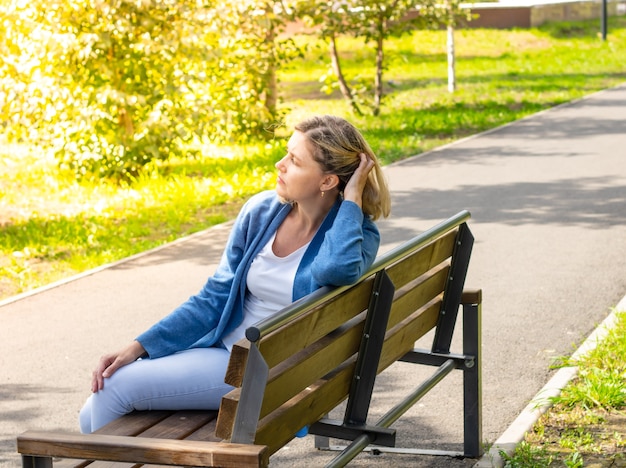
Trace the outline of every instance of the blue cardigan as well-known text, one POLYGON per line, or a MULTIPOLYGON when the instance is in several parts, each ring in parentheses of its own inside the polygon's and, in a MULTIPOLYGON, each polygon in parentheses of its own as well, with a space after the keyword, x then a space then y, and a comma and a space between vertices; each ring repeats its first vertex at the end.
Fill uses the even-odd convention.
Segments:
MULTIPOLYGON (((247 273, 254 258, 275 232, 292 208, 289 204, 281 203, 274 191, 265 191, 254 196, 244 205, 235 222, 218 267, 199 293, 193 296, 142 334, 137 339, 146 350, 150 358, 156 358, 189 348, 213 346, 242 322, 247 273)), ((295 276, 292 296, 294 301, 301 298, 323 286, 339 286, 356 282, 372 264, 378 251, 380 236, 376 226, 355 203, 338 199, 324 220, 304 254, 295 276)))

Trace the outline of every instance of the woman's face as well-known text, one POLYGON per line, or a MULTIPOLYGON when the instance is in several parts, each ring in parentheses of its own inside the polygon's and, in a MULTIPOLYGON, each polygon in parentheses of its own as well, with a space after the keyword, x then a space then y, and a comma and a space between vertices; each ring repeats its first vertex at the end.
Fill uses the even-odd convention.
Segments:
POLYGON ((277 194, 288 201, 301 202, 310 199, 320 198, 324 179, 328 176, 322 170, 321 166, 313 158, 313 154, 310 142, 302 132, 295 131, 288 142, 287 153, 275 166, 279 170, 276 189, 277 194))

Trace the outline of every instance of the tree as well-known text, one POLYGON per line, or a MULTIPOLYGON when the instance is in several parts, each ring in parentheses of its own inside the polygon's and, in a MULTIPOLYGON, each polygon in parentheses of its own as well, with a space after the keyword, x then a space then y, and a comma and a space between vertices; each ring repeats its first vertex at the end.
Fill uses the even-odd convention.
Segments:
MULTIPOLYGON (((352 90, 343 73, 337 45, 337 37, 344 32, 350 33, 350 4, 346 2, 320 2, 313 0, 303 0, 296 2, 297 16, 310 26, 316 35, 329 44, 330 72, 321 79, 333 83, 330 77, 334 74, 341 93, 351 106, 352 111, 359 115, 362 114, 356 95, 352 90)), ((326 88, 330 91, 332 88, 332 84, 326 88)))
POLYGON ((22 139, 53 150, 61 162, 84 176, 132 177, 150 160, 197 154, 202 141, 222 142, 267 137, 266 128, 278 119, 275 97, 271 83, 277 62, 288 59, 291 49, 276 47, 274 34, 277 22, 266 21, 271 2, 266 2, 259 13, 259 3, 251 0, 233 3, 222 0, 97 0, 32 0, 28 2, 9 1, 0 5, 1 22, 4 44, 0 65, 0 121, 8 122, 7 133, 11 139, 22 139))
POLYGON ((360 113, 355 94, 346 81, 341 70, 341 65, 336 38, 342 34, 364 39, 365 43, 373 43, 376 55, 372 111, 375 116, 379 113, 384 94, 383 77, 385 66, 384 41, 391 37, 398 37, 417 28, 431 24, 433 20, 431 13, 434 8, 434 0, 424 0, 419 11, 415 11, 413 0, 360 0, 318 3, 313 0, 299 2, 299 7, 310 25, 314 26, 321 37, 328 41, 332 65, 343 95, 350 103, 354 111, 360 113), (414 12, 413 16, 408 14, 414 12))
POLYGON ((438 15, 439 21, 443 23, 446 28, 447 40, 446 40, 448 72, 448 91, 452 93, 456 90, 456 67, 455 40, 454 36, 455 28, 462 19, 471 20, 471 9, 462 9, 460 5, 460 0, 446 0, 442 10, 438 10, 438 15))
POLYGON ((258 90, 265 108, 275 120, 278 115, 278 108, 277 71, 280 66, 287 63, 295 57, 303 54, 290 37, 280 36, 285 29, 287 23, 294 20, 294 12, 289 1, 283 0, 241 0, 237 2, 223 2, 236 12, 230 13, 231 17, 236 18, 236 27, 231 33, 233 49, 239 49, 237 53, 247 57, 246 61, 248 73, 258 78, 258 90))
MULTIPOLYGON (((448 75, 448 91, 453 93, 456 89, 456 68, 455 53, 454 30, 454 24, 449 20, 446 26, 447 34, 447 53, 448 75)), ((450 1, 448 0, 447 6, 449 9, 450 1)))

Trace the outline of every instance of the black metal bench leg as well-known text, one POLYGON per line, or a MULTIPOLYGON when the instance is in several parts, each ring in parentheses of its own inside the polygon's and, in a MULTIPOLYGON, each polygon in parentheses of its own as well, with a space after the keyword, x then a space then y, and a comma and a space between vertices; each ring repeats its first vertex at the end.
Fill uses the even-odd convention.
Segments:
POLYGON ((473 361, 466 361, 463 371, 464 399, 464 456, 474 458, 481 456, 483 451, 481 442, 482 434, 482 405, 481 368, 481 305, 479 299, 478 303, 468 304, 463 304, 463 354, 467 356, 475 356, 473 361))
POLYGON ((52 458, 50 457, 31 456, 27 455, 22 455, 22 464, 23 468, 52 468, 53 466, 52 458))

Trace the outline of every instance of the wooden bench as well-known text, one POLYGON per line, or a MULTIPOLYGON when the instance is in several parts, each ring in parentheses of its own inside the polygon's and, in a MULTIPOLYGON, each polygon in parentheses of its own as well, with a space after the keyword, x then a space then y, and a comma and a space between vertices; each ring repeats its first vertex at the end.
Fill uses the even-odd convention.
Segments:
POLYGON ((355 285, 331 289, 324 288, 294 303, 274 316, 248 329, 245 337, 233 349, 226 379, 235 389, 224 397, 219 411, 162 411, 136 412, 119 419, 92 434, 27 431, 18 437, 17 444, 25 467, 69 466, 119 466, 164 465, 236 467, 268 465, 270 456, 291 441, 299 430, 306 427, 323 445, 324 438, 337 438, 349 441, 348 447, 327 466, 343 466, 369 445, 394 447, 396 431, 389 426, 455 368, 463 371, 464 419, 464 457, 477 457, 482 454, 481 435, 480 291, 462 292, 474 238, 467 225, 469 213, 464 211, 378 258, 368 273, 355 285), (436 366, 436 371, 374 425, 367 421, 376 375, 397 361, 436 366), (463 308, 463 351, 457 354, 450 353, 453 332, 461 304, 463 308), (433 329, 434 333, 432 348, 428 350, 413 349, 416 341, 433 329), (345 415, 342 420, 329 420, 326 416, 345 400, 345 415))

